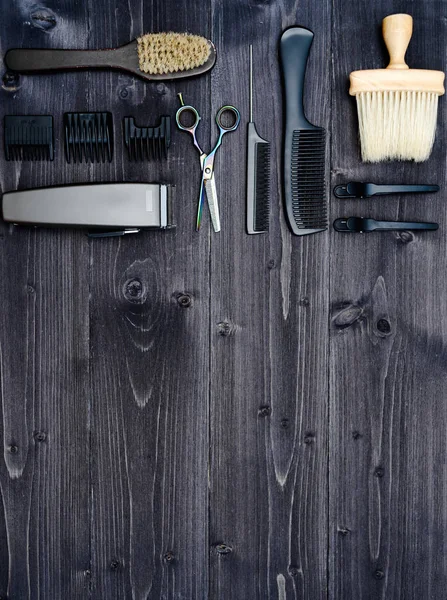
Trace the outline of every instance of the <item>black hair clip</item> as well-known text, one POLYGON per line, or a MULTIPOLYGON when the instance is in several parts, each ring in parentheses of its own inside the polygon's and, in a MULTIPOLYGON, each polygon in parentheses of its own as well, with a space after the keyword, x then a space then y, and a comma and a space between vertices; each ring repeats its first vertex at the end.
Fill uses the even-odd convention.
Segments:
POLYGON ((380 221, 371 218, 353 217, 336 219, 333 224, 335 230, 339 232, 343 232, 366 233, 374 231, 424 230, 437 230, 439 227, 437 223, 418 222, 380 221))
POLYGON ((357 198, 367 198, 372 196, 379 195, 403 193, 439 192, 439 185, 401 185, 397 184, 387 185, 378 185, 373 183, 351 182, 350 183, 339 185, 334 188, 334 195, 338 198, 342 199, 357 198))

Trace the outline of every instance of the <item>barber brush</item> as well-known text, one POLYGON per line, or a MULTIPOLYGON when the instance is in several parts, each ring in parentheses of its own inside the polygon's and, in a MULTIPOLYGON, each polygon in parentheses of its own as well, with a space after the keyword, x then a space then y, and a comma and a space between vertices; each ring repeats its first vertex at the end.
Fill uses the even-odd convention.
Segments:
POLYGON ((378 162, 388 160, 412 160, 419 162, 427 160, 430 155, 434 141, 437 117, 438 97, 444 94, 444 72, 433 70, 410 69, 405 62, 405 54, 412 35, 413 25, 412 16, 405 14, 393 14, 383 19, 382 32, 390 57, 390 63, 386 69, 355 71, 350 74, 350 95, 356 96, 359 124, 362 160, 366 162, 378 162))
POLYGON ((10 49, 5 56, 5 63, 8 69, 20 72, 87 69, 92 68, 124 70, 148 80, 167 80, 195 76, 206 72, 214 66, 216 59, 216 51, 214 45, 207 39, 197 35, 170 32, 162 33, 146 34, 127 44, 118 48, 102 50, 25 49, 10 49))

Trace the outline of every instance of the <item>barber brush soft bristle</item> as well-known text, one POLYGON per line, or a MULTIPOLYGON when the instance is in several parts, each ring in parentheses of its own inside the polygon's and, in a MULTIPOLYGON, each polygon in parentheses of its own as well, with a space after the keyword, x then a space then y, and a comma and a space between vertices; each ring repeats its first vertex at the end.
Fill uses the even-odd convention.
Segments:
POLYGON ((209 58, 211 51, 211 47, 207 39, 197 35, 170 32, 166 33, 147 34, 142 36, 137 39, 140 70, 145 73, 156 74, 167 74, 182 71, 186 71, 203 65, 209 58))
POLYGON ((120 69, 131 73, 149 81, 160 81, 197 76, 208 72, 216 63, 216 50, 212 42, 200 36, 186 33, 170 33, 147 34, 120 47, 103 50, 24 49, 13 49, 8 51, 5 57, 5 64, 11 70, 21 72, 33 72, 97 68, 102 69, 120 69))
POLYGON ((366 162, 378 162, 388 160, 412 160, 419 162, 427 160, 431 152, 435 136, 437 116, 438 97, 444 94, 444 72, 432 70, 409 69, 404 60, 406 50, 412 35, 413 21, 411 15, 395 14, 384 18, 382 26, 383 35, 390 57, 390 63, 386 69, 366 70, 352 72, 350 76, 350 94, 356 97, 358 113, 362 160, 366 162))

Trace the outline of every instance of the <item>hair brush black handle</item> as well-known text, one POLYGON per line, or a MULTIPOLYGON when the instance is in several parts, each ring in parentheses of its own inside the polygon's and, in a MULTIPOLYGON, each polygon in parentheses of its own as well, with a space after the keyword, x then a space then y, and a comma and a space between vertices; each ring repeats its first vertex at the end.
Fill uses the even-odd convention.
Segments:
POLYGON ((131 42, 132 49, 128 48, 129 44, 120 48, 103 50, 71 50, 49 49, 13 49, 8 51, 5 57, 5 63, 8 69, 15 71, 22 72, 77 69, 82 68, 114 68, 129 69, 129 58, 133 59, 132 66, 137 66, 138 58, 137 43, 131 42))

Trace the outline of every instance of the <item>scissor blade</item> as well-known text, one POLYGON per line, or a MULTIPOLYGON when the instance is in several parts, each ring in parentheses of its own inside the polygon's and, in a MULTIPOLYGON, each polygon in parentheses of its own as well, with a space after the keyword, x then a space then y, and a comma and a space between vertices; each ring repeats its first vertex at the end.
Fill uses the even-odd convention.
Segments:
POLYGON ((205 187, 211 219, 213 226, 215 232, 219 232, 221 228, 219 210, 214 174, 213 173, 211 179, 205 181, 205 187))
POLYGON ((197 215, 196 225, 196 229, 197 231, 200 229, 202 216, 204 199, 205 193, 204 182, 203 178, 202 178, 199 196, 197 215))

